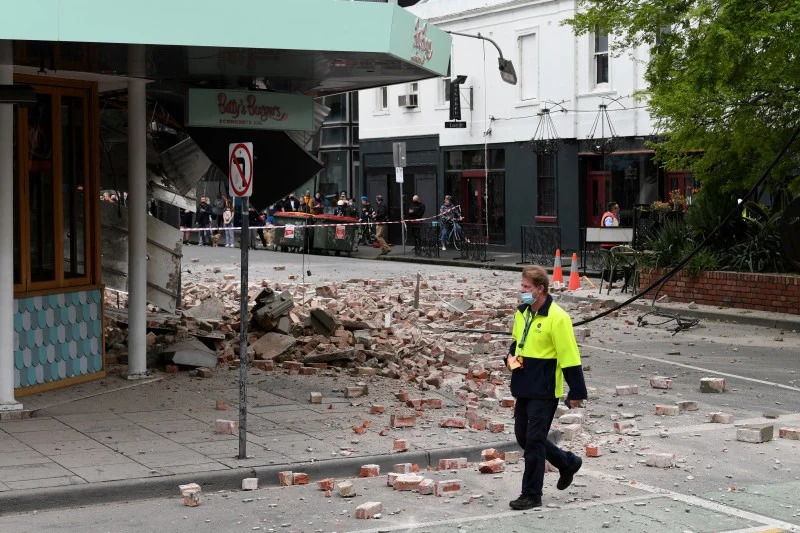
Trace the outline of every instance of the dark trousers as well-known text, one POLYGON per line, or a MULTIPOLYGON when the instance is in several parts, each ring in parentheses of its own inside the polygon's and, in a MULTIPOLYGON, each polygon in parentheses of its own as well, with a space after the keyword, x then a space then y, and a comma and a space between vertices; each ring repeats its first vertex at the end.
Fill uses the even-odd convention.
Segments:
POLYGON ((545 471, 545 460, 549 461, 554 467, 560 470, 572 464, 575 460, 574 454, 562 450, 548 440, 547 437, 559 400, 554 399, 517 399, 515 407, 515 434, 517 442, 524 451, 525 468, 522 481, 521 495, 541 498, 545 471))

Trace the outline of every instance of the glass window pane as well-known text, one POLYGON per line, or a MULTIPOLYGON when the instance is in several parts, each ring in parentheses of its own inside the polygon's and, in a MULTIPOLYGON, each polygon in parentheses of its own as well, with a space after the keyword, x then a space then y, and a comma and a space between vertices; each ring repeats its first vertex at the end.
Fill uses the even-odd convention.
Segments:
POLYGON ((320 146, 344 146, 348 144, 347 133, 349 129, 345 126, 340 127, 322 127, 321 134, 320 146))
POLYGON ((54 190, 52 100, 52 96, 47 94, 38 94, 36 105, 28 109, 29 192, 30 198, 29 206, 30 216, 30 258, 31 282, 55 280, 54 190))
POLYGON ((608 82, 608 55, 606 54, 596 55, 596 83, 599 84, 608 82))
POLYGON ((85 174, 84 149, 84 100, 79 97, 63 96, 61 100, 62 154, 62 184, 64 267, 64 278, 70 278, 84 276, 86 272, 86 228, 85 209, 87 180, 85 174))
POLYGON ((351 119, 352 122, 358 122, 359 116, 359 93, 356 91, 349 93, 351 97, 350 99, 352 108, 351 119))
POLYGON ((605 52, 608 51, 608 37, 606 33, 599 29, 599 27, 596 27, 595 32, 595 53, 605 52))
POLYGON ((459 170, 463 168, 463 160, 462 162, 463 155, 461 151, 450 151, 446 153, 446 168, 449 170, 459 170))
POLYGON ((323 99, 323 103, 331 109, 326 119, 326 122, 342 122, 347 121, 347 108, 346 104, 347 94, 343 94, 328 96, 323 99))
MULTIPOLYGON (((319 174, 317 187, 323 196, 331 196, 336 197, 340 191, 348 191, 348 168, 349 166, 347 149, 339 151, 334 151, 320 152, 319 156, 320 160, 324 163, 325 167, 319 174)), ((335 207, 335 201, 334 205, 325 207, 335 207)))

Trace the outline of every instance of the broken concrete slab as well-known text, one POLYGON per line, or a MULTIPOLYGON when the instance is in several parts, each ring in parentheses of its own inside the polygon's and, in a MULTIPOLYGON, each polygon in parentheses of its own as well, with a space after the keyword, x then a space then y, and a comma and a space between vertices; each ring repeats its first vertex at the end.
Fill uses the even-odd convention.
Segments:
POLYGON ((225 305, 221 299, 212 297, 205 300, 198 305, 182 312, 184 316, 198 319, 219 321, 222 320, 226 313, 225 305))
POLYGON ((327 337, 333 334, 336 329, 336 325, 335 321, 330 314, 319 308, 315 308, 310 310, 310 320, 312 326, 316 332, 327 337))
POLYGON ((174 343, 164 348, 161 353, 165 360, 177 365, 197 367, 215 368, 217 364, 217 357, 216 352, 210 349, 197 339, 193 337, 192 338, 174 343))
POLYGON ((248 348, 248 352, 254 354, 257 359, 274 360, 291 348, 297 343, 297 339, 292 336, 274 332, 269 332, 262 336, 248 348))
POLYGON ((462 314, 467 312, 473 308, 473 304, 470 302, 462 298, 459 298, 448 303, 448 306, 462 314))

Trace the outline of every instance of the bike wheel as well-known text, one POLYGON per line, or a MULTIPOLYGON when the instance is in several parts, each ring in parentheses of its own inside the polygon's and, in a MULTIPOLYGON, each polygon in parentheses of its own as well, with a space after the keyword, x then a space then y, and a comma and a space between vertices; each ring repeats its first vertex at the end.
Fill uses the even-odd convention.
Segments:
POLYGON ((454 229, 451 233, 451 240, 453 247, 457 250, 461 250, 462 241, 462 237, 461 232, 454 229))

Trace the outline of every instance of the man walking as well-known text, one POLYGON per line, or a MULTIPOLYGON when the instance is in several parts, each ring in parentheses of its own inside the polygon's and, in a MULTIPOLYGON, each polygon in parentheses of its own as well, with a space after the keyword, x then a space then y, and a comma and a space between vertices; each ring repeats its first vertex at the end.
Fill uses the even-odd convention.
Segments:
POLYGON ((212 208, 209 204, 205 196, 201 196, 196 218, 198 228, 201 228, 199 232, 199 245, 204 246, 207 242, 208 246, 212 245, 211 231, 210 228, 212 216, 213 215, 212 208))
POLYGON ((525 465, 520 496, 509 504, 512 509, 523 510, 541 506, 546 459, 561 473, 556 488, 563 491, 571 484, 574 474, 581 468, 582 460, 571 452, 565 452, 549 441, 547 437, 559 400, 563 396, 565 379, 569 386, 566 403, 569 408, 580 407, 587 394, 579 352, 569 315, 555 303, 549 293, 548 274, 541 266, 534 265, 523 268, 520 297, 522 302, 515 314, 512 335, 513 340, 505 363, 512 372, 511 391, 516 400, 515 409, 515 434, 518 444, 523 448, 525 465))
POLYGON ((408 218, 411 222, 411 230, 414 240, 414 249, 416 250, 419 246, 419 241, 420 229, 419 224, 416 220, 422 219, 425 212, 425 204, 421 202, 420 198, 417 194, 412 197, 412 203, 408 212, 408 218))
POLYGON ((388 208, 384 202, 382 195, 376 195, 376 204, 374 218, 377 224, 376 229, 376 237, 381 248, 380 256, 388 254, 391 250, 385 239, 387 228, 386 222, 389 220, 388 213, 388 208))

